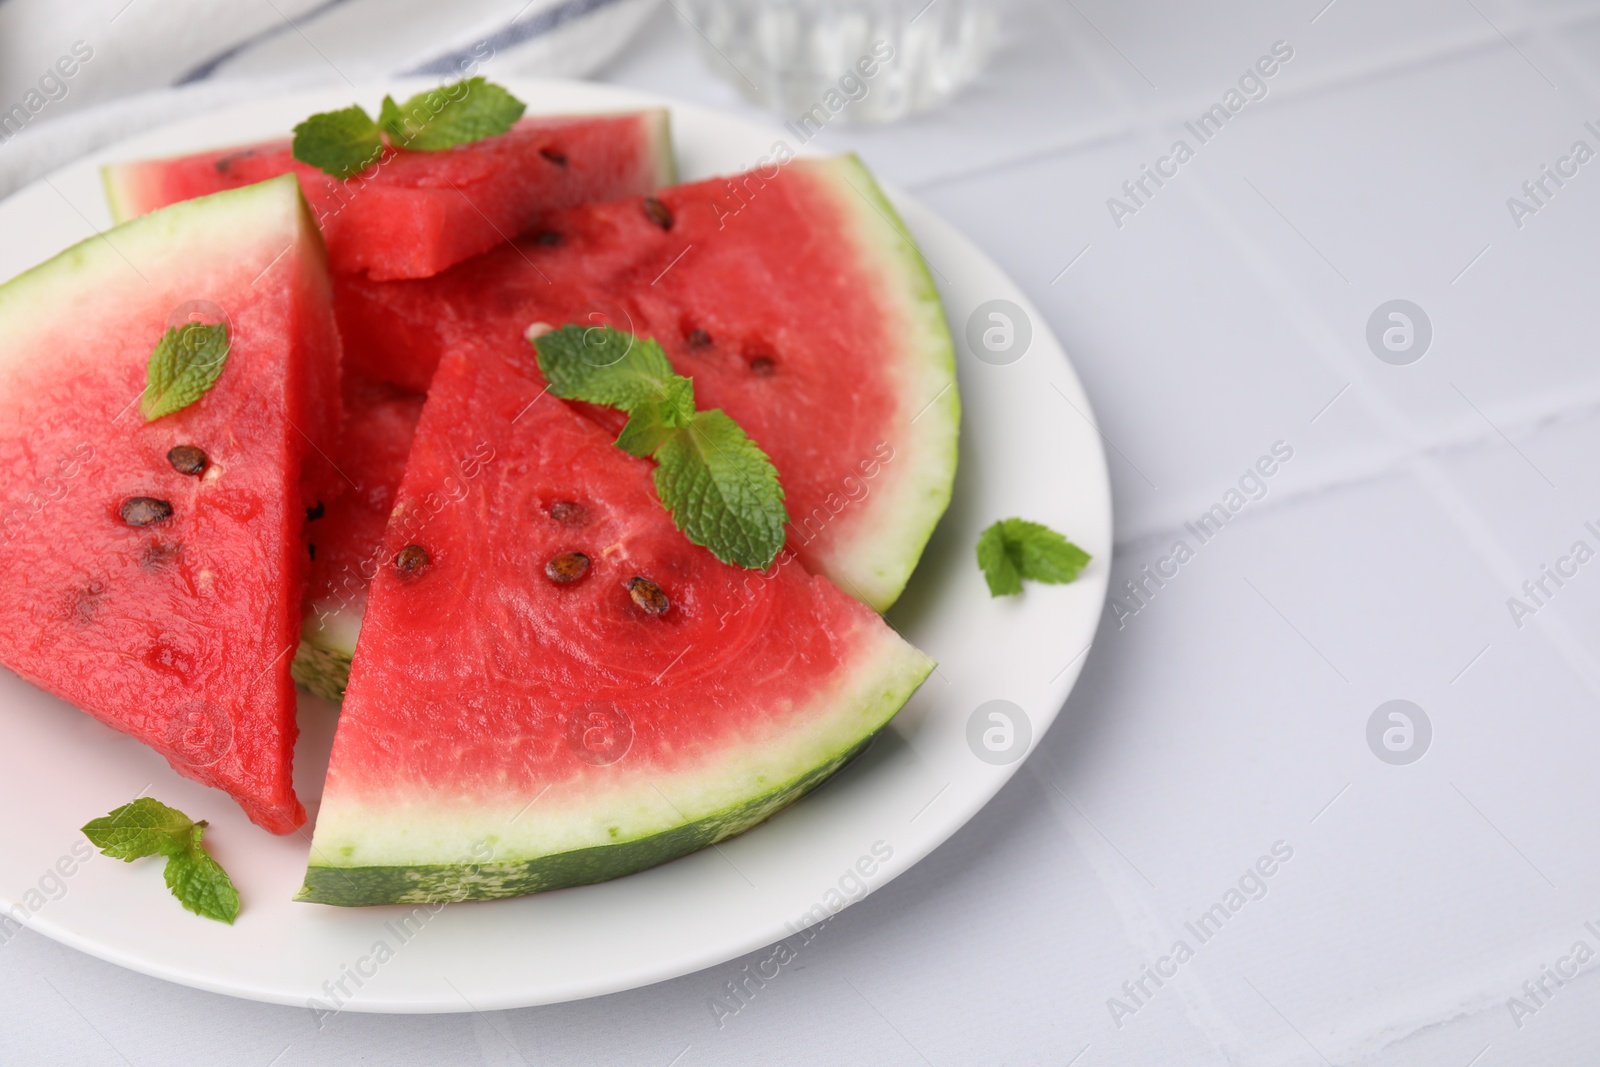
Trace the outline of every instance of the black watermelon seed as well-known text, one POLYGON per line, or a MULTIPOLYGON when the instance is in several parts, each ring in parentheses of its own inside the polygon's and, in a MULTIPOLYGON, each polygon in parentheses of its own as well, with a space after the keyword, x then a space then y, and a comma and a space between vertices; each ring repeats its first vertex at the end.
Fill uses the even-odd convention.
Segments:
POLYGON ((549 148, 541 148, 540 155, 553 164, 558 166, 565 167, 568 161, 565 154, 555 149, 549 148))
POLYGON ((665 614, 670 606, 667 596, 657 583, 636 575, 627 582, 628 591, 634 603, 642 610, 650 614, 658 616, 665 614))
POLYGON ((664 230, 671 230, 674 220, 671 210, 661 201, 653 197, 647 197, 643 202, 644 209, 646 214, 652 222, 664 230))
POLYGON ((316 544, 307 542, 307 546, 310 560, 314 561, 316 557, 316 544))
POLYGON ((305 518, 307 522, 311 522, 321 519, 325 514, 325 504, 319 499, 313 507, 305 508, 305 518))
POLYGON ((690 348, 702 348, 710 346, 713 340, 710 334, 703 329, 696 328, 688 333, 686 340, 690 348))
POLYGON ((397 571, 403 575, 414 575, 419 573, 427 567, 431 561, 429 554, 421 545, 411 544, 401 549, 395 558, 394 563, 397 571))
POLYGON ((191 445, 178 445, 169 450, 167 458, 172 467, 180 474, 198 476, 204 473, 209 464, 208 456, 201 448, 191 445))
POLYGON ((572 501, 556 501, 550 505, 548 510, 552 519, 564 525, 576 526, 584 524, 587 520, 587 510, 582 504, 572 501))
POLYGON ((551 558, 545 565, 546 576, 553 582, 560 584, 567 584, 578 581, 586 574, 590 566, 590 558, 582 552, 566 552, 551 558))
POLYGON ((122 503, 119 510, 120 516, 127 525, 141 527, 164 521, 172 516, 173 508, 169 502, 155 498, 142 496, 129 498, 122 503))
POLYGON ((563 237, 559 232, 551 230, 544 230, 537 233, 534 238, 535 243, 544 247, 555 247, 561 245, 563 241, 563 237))
POLYGON ((751 372, 757 376, 768 377, 774 373, 775 367, 775 361, 769 356, 758 356, 750 360, 748 365, 751 372))

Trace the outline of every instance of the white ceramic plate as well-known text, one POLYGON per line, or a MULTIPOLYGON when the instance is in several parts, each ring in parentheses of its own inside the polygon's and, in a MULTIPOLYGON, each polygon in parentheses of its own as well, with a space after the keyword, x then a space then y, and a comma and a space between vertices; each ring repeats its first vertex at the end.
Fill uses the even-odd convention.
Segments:
MULTIPOLYGON (((304 1007, 314 998, 346 1010, 419 1012, 499 1009, 583 998, 676 977, 769 945, 890 881, 943 842, 999 790, 1057 714, 1081 669, 1103 605, 1112 548, 1110 487, 1089 403, 1063 352, 1023 293, 982 252, 918 203, 889 191, 934 269, 957 342, 963 421, 956 497, 890 622, 941 665, 874 746, 823 789, 767 823, 721 846, 621 880, 515 900, 446 906, 434 914, 402 908, 340 909, 292 902, 309 850, 306 836, 274 837, 252 826, 226 797, 181 778, 151 751, 0 670, 0 807, 11 813, 0 828, 0 907, 51 938, 144 973, 226 994, 304 1007), (233 928, 194 917, 169 898, 155 860, 128 865, 97 855, 81 864, 81 823, 145 792, 212 823, 206 841, 239 885, 245 907, 233 928), (987 523, 1013 514, 1065 531, 1096 558, 1074 585, 1030 586, 1022 597, 991 599, 974 561, 973 545, 987 523), (978 306, 995 299, 1013 302, 1013 363, 979 361, 963 337, 978 306), (974 712, 994 699, 1016 705, 1008 751, 1007 723, 974 712)), ((0 276, 7 278, 110 225, 97 170, 106 161, 165 155, 282 135, 309 113, 416 91, 422 85, 399 84, 313 93, 236 107, 135 137, 58 172, 0 203, 0 276)), ((771 151, 778 134, 694 106, 671 104, 676 146, 685 180, 747 169, 771 151)), ((536 112, 607 110, 664 103, 640 94, 583 83, 512 81, 507 85, 536 112)), ((303 696, 296 787, 314 811, 335 719, 328 705, 303 696)))

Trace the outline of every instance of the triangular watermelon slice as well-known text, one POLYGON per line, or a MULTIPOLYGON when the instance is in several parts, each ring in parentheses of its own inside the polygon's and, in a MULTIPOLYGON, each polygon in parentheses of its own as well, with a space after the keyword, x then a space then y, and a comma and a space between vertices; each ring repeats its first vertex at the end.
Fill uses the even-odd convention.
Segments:
POLYGON ((295 830, 306 816, 291 786, 296 701, 288 663, 297 642, 304 569, 302 459, 332 450, 337 416, 338 348, 321 237, 293 178, 284 178, 167 208, 92 238, 0 287, 0 542, 0 664, 160 751, 180 774, 231 793, 253 821, 278 834, 295 830), (140 406, 151 350, 171 326, 196 320, 229 325, 230 349, 214 387, 184 409, 147 423, 140 406))
POLYGON ((345 905, 504 897, 613 878, 682 855, 749 828, 827 778, 882 727, 930 672, 933 663, 898 637, 875 613, 783 556, 767 575, 725 565, 678 532, 654 493, 649 464, 615 448, 610 433, 544 392, 531 347, 516 361, 457 352, 433 381, 389 530, 337 731, 302 900, 345 905))
POLYGON ((674 179, 667 111, 653 110, 606 115, 523 118, 504 134, 440 152, 392 151, 381 163, 344 182, 292 158, 290 141, 282 140, 209 151, 184 157, 110 165, 103 171, 113 215, 120 220, 187 199, 289 173, 296 173, 324 231, 334 272, 365 272, 376 278, 423 278, 491 248, 526 229, 549 212, 592 200, 641 193, 674 179))
POLYGON ((766 450, 783 476, 791 517, 790 544, 806 566, 881 611, 898 597, 949 500, 956 463, 959 413, 952 344, 936 288, 906 228, 865 167, 854 156, 798 160, 762 171, 659 190, 650 197, 582 206, 548 219, 543 230, 425 281, 381 283, 347 276, 334 280, 349 362, 369 375, 423 391, 443 353, 458 349, 516 357, 528 325, 602 322, 660 342, 705 406, 723 408, 766 450))

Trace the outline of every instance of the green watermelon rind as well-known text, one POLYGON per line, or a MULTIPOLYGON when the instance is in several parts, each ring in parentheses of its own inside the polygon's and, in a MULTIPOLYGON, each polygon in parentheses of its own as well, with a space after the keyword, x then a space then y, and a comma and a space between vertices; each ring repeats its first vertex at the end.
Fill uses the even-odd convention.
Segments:
POLYGON ((136 217, 137 213, 130 210, 122 194, 127 180, 124 176, 128 171, 129 164, 107 164, 100 167, 100 179, 114 225, 120 225, 136 217))
POLYGON ((775 791, 731 809, 634 841, 592 847, 521 862, 349 867, 310 865, 296 901, 355 907, 385 904, 412 904, 499 899, 607 881, 659 865, 714 845, 754 827, 815 789, 867 747, 877 733, 837 758, 775 791))
MULTIPOLYGON (((960 410, 954 347, 941 298, 925 260, 904 222, 867 167, 852 153, 816 161, 833 172, 839 202, 851 224, 846 226, 860 254, 869 262, 867 273, 882 278, 881 294, 904 302, 899 311, 900 327, 906 331, 904 357, 894 369, 901 378, 896 384, 900 400, 911 414, 899 440, 889 442, 898 455, 884 466, 872 493, 888 497, 864 515, 881 515, 877 524, 859 520, 836 537, 820 562, 820 569, 845 590, 882 613, 902 594, 952 496, 957 463, 960 410)), ((793 516, 793 528, 799 530, 806 516, 793 516)))
POLYGON ((301 629, 301 640, 291 664, 291 673, 297 684, 314 694, 337 704, 342 702, 347 687, 364 614, 365 598, 364 592, 356 602, 313 601, 308 605, 301 629))
MULTIPOLYGON (((427 863, 413 860, 391 864, 341 864, 331 859, 335 851, 314 840, 305 880, 295 900, 338 906, 432 903, 498 899, 605 881, 653 867, 710 846, 752 828, 815 789, 858 755, 887 724, 933 671, 934 661, 889 634, 882 652, 867 651, 877 659, 861 666, 865 675, 840 696, 854 706, 829 712, 847 723, 826 747, 826 756, 795 772, 777 787, 706 812, 682 813, 683 821, 671 828, 562 852, 478 862, 427 863)), ((460 840, 472 838, 498 848, 498 839, 475 825, 461 827, 460 840)))
POLYGON ((336 704, 341 703, 348 685, 354 650, 333 647, 313 639, 302 631, 301 642, 290 665, 292 678, 301 687, 313 694, 336 704))

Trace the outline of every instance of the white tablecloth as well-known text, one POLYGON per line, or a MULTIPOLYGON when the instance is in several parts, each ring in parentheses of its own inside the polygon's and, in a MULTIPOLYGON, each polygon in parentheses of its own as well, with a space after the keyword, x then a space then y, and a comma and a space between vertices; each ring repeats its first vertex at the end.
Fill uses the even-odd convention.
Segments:
MULTIPOLYGON (((0 948, 0 1062, 95 1064, 930 1064, 1593 1065, 1600 1031, 1600 782, 1600 561, 1600 299, 1600 3, 1550 0, 1255 0, 1040 3, 1019 10, 1007 46, 984 83, 943 112, 892 128, 823 134, 923 198, 986 248, 1028 291, 1070 352, 1101 416, 1117 498, 1117 595, 1066 711, 997 801, 917 869, 841 915, 779 976, 721 1013, 712 1007, 755 956, 649 988, 555 1008, 435 1017, 340 1016, 319 1033, 309 1012, 231 1000, 140 977, 24 932, 0 948)), ((601 77, 757 115, 701 68, 667 8, 601 77)), ((295 77, 333 76, 302 55, 295 77)), ((56 59, 41 45, 24 69, 56 59)))

